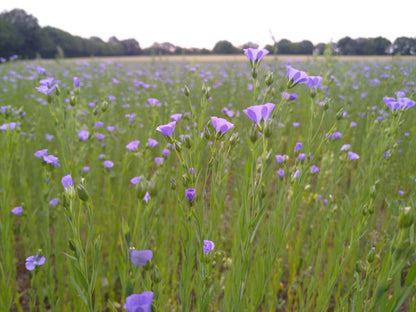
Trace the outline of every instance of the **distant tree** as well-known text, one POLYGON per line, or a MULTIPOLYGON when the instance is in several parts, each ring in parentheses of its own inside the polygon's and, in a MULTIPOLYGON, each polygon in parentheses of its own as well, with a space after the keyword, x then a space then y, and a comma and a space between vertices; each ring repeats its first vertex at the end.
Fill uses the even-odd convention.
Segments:
POLYGON ((212 51, 213 54, 239 54, 240 52, 240 50, 232 45, 229 41, 222 40, 224 41, 218 41, 215 45, 212 51))
POLYGON ((108 43, 116 44, 120 43, 120 42, 117 37, 113 36, 109 38, 108 43))
POLYGON ((315 46, 315 50, 316 50, 318 55, 323 55, 326 47, 326 44, 324 43, 319 43, 315 46))
POLYGON ((241 50, 250 48, 257 49, 258 49, 259 45, 255 43, 251 42, 248 42, 238 47, 241 49, 241 50))
POLYGON ((393 52, 394 54, 407 55, 416 55, 416 38, 403 37, 399 37, 394 41, 393 46, 393 52))
POLYGON ((123 47, 124 51, 124 55, 138 55, 142 54, 142 50, 141 49, 138 41, 134 39, 127 39, 120 41, 120 42, 123 47))
POLYGON ((383 55, 388 54, 390 53, 390 49, 392 45, 391 41, 383 37, 376 37, 375 39, 374 37, 372 44, 373 49, 373 54, 376 55, 383 55))
POLYGON ((34 58, 40 50, 42 45, 42 41, 41 28, 38 23, 38 21, 33 15, 27 14, 24 10, 20 9, 15 9, 8 12, 4 12, 0 14, 0 17, 12 24, 23 39, 23 45, 19 45, 19 46, 15 53, 25 58, 34 58))
POLYGON ((274 54, 274 50, 275 50, 273 45, 267 44, 269 45, 264 46, 264 49, 268 50, 270 53, 270 54, 274 54))
POLYGON ((297 53, 299 54, 308 55, 312 55, 314 48, 312 41, 304 40, 300 42, 299 41, 298 46, 297 53))
POLYGON ((295 50, 293 45, 291 41, 287 39, 282 39, 276 43, 277 47, 277 54, 295 54, 295 50))
POLYGON ((13 24, 7 20, 0 16, 0 57, 9 57, 17 53, 17 51, 22 51, 24 43, 24 37, 18 32, 13 24))
POLYGON ((357 51, 357 45, 356 41, 351 38, 347 36, 339 40, 336 45, 337 52, 342 55, 355 55, 357 51))

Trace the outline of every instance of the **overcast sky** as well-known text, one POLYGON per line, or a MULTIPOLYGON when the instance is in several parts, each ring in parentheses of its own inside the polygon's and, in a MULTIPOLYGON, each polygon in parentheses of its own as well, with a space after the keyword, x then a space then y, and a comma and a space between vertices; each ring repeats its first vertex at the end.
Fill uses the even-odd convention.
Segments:
POLYGON ((416 37, 415 15, 416 9, 416 0, 298 0, 294 1, 266 0, 149 0, 118 0, 114 1, 104 0, 73 0, 69 1, 51 0, 0 0, 0 12, 20 8, 37 18, 40 26, 52 26, 76 35, 87 38, 97 36, 106 41, 112 36, 122 39, 135 38, 142 48, 150 47, 154 42, 169 42, 175 45, 187 48, 192 47, 212 49, 218 40, 227 40, 238 46, 250 41, 262 46, 273 43, 272 34, 277 41, 284 38, 296 42, 306 39, 314 43, 336 41, 348 35, 353 38, 382 36, 392 41, 401 36, 416 37))

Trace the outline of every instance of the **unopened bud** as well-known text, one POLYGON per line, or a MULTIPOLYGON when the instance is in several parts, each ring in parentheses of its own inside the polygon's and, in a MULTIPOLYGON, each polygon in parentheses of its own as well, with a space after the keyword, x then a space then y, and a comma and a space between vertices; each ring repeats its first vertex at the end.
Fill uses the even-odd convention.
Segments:
POLYGON ((89 195, 86 189, 84 184, 82 183, 80 183, 77 187, 77 193, 79 198, 83 201, 88 201, 89 197, 89 195))
POLYGON ((185 96, 189 97, 190 95, 190 91, 188 86, 186 84, 184 87, 184 92, 185 96))
POLYGON ((265 124, 263 134, 264 134, 266 138, 271 137, 273 131, 272 130, 272 123, 270 120, 269 122, 265 122, 267 123, 265 124))
POLYGON ((257 141, 258 137, 257 129, 256 127, 252 127, 250 131, 250 140, 253 144, 254 143, 257 141))
POLYGON ((239 138, 238 133, 234 133, 230 136, 229 140, 230 146, 233 147, 237 144, 238 144, 239 138))
POLYGON ((108 109, 109 105, 107 101, 103 101, 101 104, 101 111, 104 112, 108 109))
POLYGON ((367 255, 367 261, 368 263, 372 263, 375 259, 375 248, 373 247, 369 252, 367 255))
POLYGON ((252 75, 253 79, 256 79, 258 74, 257 75, 257 71, 256 67, 253 67, 252 70, 252 75))
POLYGON ((61 92, 60 86, 56 84, 55 87, 55 94, 58 96, 60 96, 61 92))
POLYGON ((136 188, 136 192, 137 198, 141 200, 145 195, 147 190, 148 184, 144 179, 142 179, 137 183, 136 188))
POLYGON ((273 84, 274 76, 273 72, 269 72, 266 77, 265 80, 265 82, 267 86, 271 86, 273 84))
POLYGON ((184 144, 186 148, 190 149, 192 145, 190 136, 185 136, 184 140, 184 144))
POLYGON ((76 98, 73 94, 71 97, 70 95, 70 104, 71 106, 75 106, 76 102, 76 98))
POLYGON ((344 109, 342 107, 336 114, 336 119, 339 120, 343 118, 344 109))
POLYGON ((400 229, 404 229, 409 227, 413 224, 414 220, 414 215, 412 210, 411 207, 404 207, 399 217, 399 227, 400 229))
POLYGON ((157 284, 161 281, 161 276, 160 271, 157 265, 156 267, 155 265, 152 276, 152 281, 157 284))

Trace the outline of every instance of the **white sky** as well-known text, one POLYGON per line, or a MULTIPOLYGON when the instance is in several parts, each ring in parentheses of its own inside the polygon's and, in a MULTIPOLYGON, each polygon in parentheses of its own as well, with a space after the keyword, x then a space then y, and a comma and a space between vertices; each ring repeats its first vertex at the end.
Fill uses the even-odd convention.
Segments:
POLYGON ((284 0, 205 0, 118 0, 114 1, 104 0, 0 0, 0 12, 20 8, 37 18, 40 26, 51 26, 85 38, 97 36, 106 41, 113 35, 120 39, 136 38, 142 48, 150 47, 154 42, 169 42, 175 45, 187 48, 192 47, 212 49, 218 40, 227 40, 238 46, 250 41, 259 44, 261 48, 272 43, 271 32, 277 41, 284 38, 296 42, 306 39, 314 43, 336 41, 345 36, 354 38, 383 36, 391 41, 401 36, 416 37, 415 13, 416 9, 416 0, 284 0))

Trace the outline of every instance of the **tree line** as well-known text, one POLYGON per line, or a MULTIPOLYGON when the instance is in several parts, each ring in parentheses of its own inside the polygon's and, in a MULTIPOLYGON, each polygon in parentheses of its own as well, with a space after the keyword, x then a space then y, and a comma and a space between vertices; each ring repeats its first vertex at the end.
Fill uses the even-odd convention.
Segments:
MULTIPOLYGON (((80 57, 101 56, 146 55, 194 55, 217 54, 241 54, 241 50, 245 48, 260 48, 257 44, 250 42, 236 48, 230 41, 222 40, 217 42, 212 50, 195 48, 183 48, 168 42, 160 43, 155 43, 150 47, 142 49, 138 41, 132 38, 121 40, 113 36, 106 42, 98 37, 92 37, 88 39, 73 35, 60 29, 48 26, 40 28, 37 18, 20 9, 0 13, 0 57, 7 58, 16 54, 25 59, 42 58, 80 57)), ((416 38, 400 37, 393 42, 383 37, 353 39, 349 37, 345 37, 331 44, 332 53, 340 55, 416 55, 416 38)), ((300 42, 292 42, 286 38, 263 47, 273 54, 294 54, 302 55, 323 54, 328 44, 322 43, 315 45, 310 40, 304 40, 300 42)))

